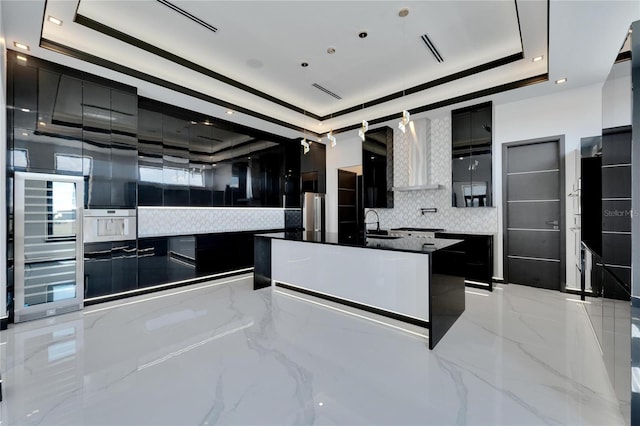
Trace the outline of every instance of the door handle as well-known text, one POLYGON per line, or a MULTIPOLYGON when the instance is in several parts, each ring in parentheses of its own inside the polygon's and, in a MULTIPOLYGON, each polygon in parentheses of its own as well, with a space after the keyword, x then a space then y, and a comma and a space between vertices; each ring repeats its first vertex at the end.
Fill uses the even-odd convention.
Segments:
POLYGON ((546 221, 546 224, 551 225, 557 226, 559 225, 559 221, 557 220, 553 220, 555 221, 546 221))

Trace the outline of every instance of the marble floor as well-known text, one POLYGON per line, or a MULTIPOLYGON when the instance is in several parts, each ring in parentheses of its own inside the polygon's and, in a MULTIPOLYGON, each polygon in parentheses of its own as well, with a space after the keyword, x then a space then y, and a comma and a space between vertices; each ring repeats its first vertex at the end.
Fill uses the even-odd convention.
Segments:
POLYGON ((4 401, 0 403, 0 425, 202 425, 225 424, 247 425, 328 424, 353 425, 447 425, 462 424, 507 425, 571 424, 616 425, 624 422, 583 307, 566 294, 512 285, 500 286, 492 293, 479 290, 466 291, 467 310, 433 351, 429 351, 422 330, 383 320, 351 315, 352 310, 297 294, 268 289, 252 292, 252 276, 242 276, 89 307, 80 312, 12 326, 0 336, 0 367, 4 381, 4 401))

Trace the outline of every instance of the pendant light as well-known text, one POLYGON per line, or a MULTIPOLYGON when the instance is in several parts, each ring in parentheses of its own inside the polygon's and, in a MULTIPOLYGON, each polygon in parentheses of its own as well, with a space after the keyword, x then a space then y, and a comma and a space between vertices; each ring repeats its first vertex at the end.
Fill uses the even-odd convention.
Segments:
POLYGON ((409 124, 410 120, 410 114, 407 110, 403 110, 402 113, 402 117, 398 124, 398 128, 404 133, 406 133, 406 126, 409 124))
POLYGON ((358 130, 358 135, 364 143, 365 139, 365 133, 367 132, 368 128, 368 123, 366 120, 362 120, 362 125, 359 131, 358 130))
POLYGON ((303 152, 305 155, 310 151, 310 147, 309 143, 306 139, 306 137, 301 140, 301 144, 304 148, 303 152))
POLYGON ((331 129, 327 135, 327 139, 328 139, 330 143, 330 147, 333 148, 337 145, 337 141, 335 135, 334 137, 331 129))
MULTIPOLYGON (((410 122, 410 114, 408 110, 402 110, 402 116, 398 124, 398 128, 404 133, 406 133, 406 127, 410 122)), ((409 8, 402 8, 397 15, 401 18, 406 18, 409 13, 409 8)), ((406 27, 403 22, 402 30, 403 32, 403 37, 406 41, 406 27)), ((403 92, 402 96, 404 99, 405 93, 405 88, 406 84, 404 81, 404 74, 403 77, 403 92)))

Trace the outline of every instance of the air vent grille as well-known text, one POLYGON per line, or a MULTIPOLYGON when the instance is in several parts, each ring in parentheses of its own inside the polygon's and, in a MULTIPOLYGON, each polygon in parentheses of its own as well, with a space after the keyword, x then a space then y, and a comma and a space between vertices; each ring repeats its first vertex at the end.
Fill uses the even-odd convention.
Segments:
POLYGON ((168 7, 200 25, 208 29, 213 32, 217 32, 218 30, 217 28, 211 25, 181 8, 173 4, 167 0, 156 0, 160 3, 168 7))
POLYGON ((336 99, 340 100, 342 99, 340 96, 333 92, 320 85, 317 83, 313 83, 312 86, 333 97, 336 99))
POLYGON ((437 62, 442 63, 443 59, 436 47, 427 34, 423 34, 421 37, 422 40, 426 46, 430 51, 433 55, 437 62))

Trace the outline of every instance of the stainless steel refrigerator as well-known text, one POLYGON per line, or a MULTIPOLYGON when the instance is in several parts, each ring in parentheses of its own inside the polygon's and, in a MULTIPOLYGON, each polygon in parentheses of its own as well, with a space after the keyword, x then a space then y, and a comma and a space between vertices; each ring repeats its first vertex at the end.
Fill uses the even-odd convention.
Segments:
POLYGON ((305 192, 303 195, 303 226, 306 231, 323 232, 325 228, 325 194, 305 192))

